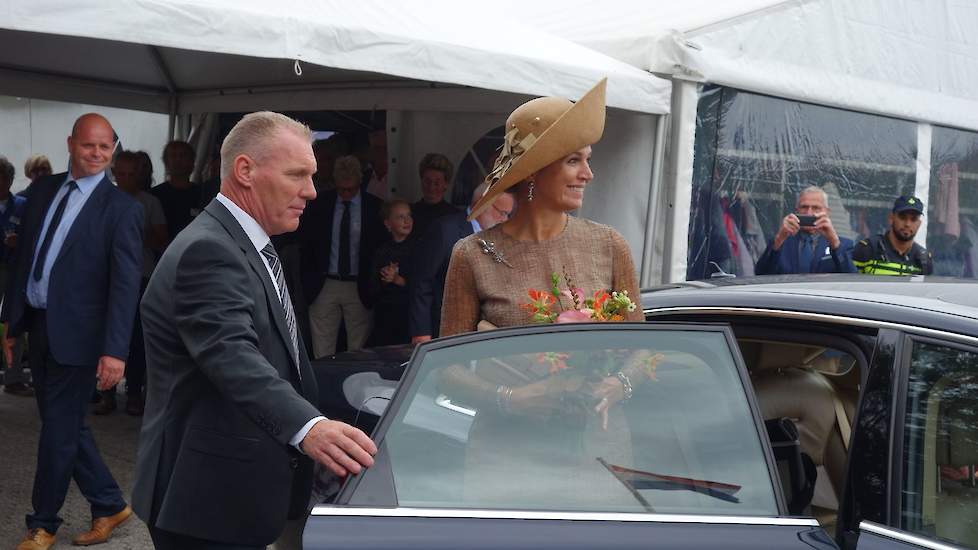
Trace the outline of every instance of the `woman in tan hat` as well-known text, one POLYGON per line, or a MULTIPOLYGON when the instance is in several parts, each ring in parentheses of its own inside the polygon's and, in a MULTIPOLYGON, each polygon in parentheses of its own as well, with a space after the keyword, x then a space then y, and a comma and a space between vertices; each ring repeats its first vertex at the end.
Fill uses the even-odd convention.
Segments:
MULTIPOLYGON (((589 165, 592 144, 599 140, 604 129, 606 80, 602 80, 577 103, 558 97, 538 98, 521 105, 507 118, 505 144, 487 180, 490 186, 473 208, 470 219, 489 206, 501 192, 514 188, 518 207, 514 216, 506 222, 462 240, 454 249, 445 283, 441 331, 443 336, 476 330, 481 320, 497 327, 528 324, 531 318, 521 304, 526 303, 529 289, 550 289, 552 273, 569 275, 574 285, 590 297, 596 290, 627 291, 631 299, 638 300, 637 276, 627 243, 614 228, 569 215, 582 206, 585 189, 594 176, 589 165)), ((626 316, 627 320, 642 321, 641 311, 637 308, 626 316)))

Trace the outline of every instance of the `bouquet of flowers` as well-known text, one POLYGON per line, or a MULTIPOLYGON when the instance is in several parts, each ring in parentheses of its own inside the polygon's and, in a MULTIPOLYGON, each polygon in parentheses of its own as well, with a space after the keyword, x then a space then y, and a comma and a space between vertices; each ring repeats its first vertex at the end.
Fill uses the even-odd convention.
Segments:
POLYGON ((590 298, 585 297, 583 289, 575 287, 565 268, 563 278, 566 288, 561 289, 561 277, 557 272, 552 273, 550 289, 545 291, 533 289, 528 290, 530 302, 520 306, 527 311, 532 323, 548 323, 625 321, 625 313, 634 312, 637 306, 628 295, 627 290, 617 291, 596 290, 590 298))

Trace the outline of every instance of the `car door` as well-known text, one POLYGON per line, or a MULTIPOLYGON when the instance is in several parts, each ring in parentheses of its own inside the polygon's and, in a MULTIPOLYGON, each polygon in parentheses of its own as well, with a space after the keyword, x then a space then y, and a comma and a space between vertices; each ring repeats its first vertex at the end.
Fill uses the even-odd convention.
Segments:
POLYGON ((733 334, 726 325, 609 323, 519 327, 436 340, 417 347, 395 396, 374 433, 379 449, 374 466, 346 483, 331 504, 316 505, 308 519, 303 540, 305 548, 675 548, 836 548, 812 518, 788 518, 771 451, 733 334))
POLYGON ((909 334, 902 334, 894 361, 896 365, 890 446, 888 512, 882 523, 860 522, 857 550, 870 550, 880 548, 978 548, 978 481, 975 470, 978 459, 978 348, 976 338, 909 334))

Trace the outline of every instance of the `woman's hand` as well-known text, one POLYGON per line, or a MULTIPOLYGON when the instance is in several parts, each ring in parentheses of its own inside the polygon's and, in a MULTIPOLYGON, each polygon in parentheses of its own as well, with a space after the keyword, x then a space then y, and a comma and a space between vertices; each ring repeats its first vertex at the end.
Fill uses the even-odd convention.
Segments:
POLYGON ((607 376, 592 386, 591 394, 598 400, 598 404, 593 408, 594 412, 600 415, 602 419, 602 429, 607 431, 608 423, 608 412, 611 407, 624 399, 625 393, 624 383, 617 376, 607 376))
POLYGON ((570 394, 580 391, 583 385, 583 379, 579 377, 561 376, 552 376, 545 379, 518 387, 512 388, 512 394, 509 399, 509 407, 512 411, 526 414, 541 413, 552 413, 566 410, 568 405, 567 398, 570 394))

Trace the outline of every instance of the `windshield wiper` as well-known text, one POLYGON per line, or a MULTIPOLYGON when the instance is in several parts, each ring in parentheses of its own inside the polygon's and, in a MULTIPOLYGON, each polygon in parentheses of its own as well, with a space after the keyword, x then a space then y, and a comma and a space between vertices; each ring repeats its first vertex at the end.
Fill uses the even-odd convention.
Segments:
POLYGON ((650 512, 655 512, 649 502, 637 491, 645 489, 668 490, 686 490, 695 492, 732 503, 741 503, 735 495, 743 486, 720 482, 659 474, 632 469, 621 466, 610 464, 600 457, 596 459, 628 489, 631 494, 650 512))

